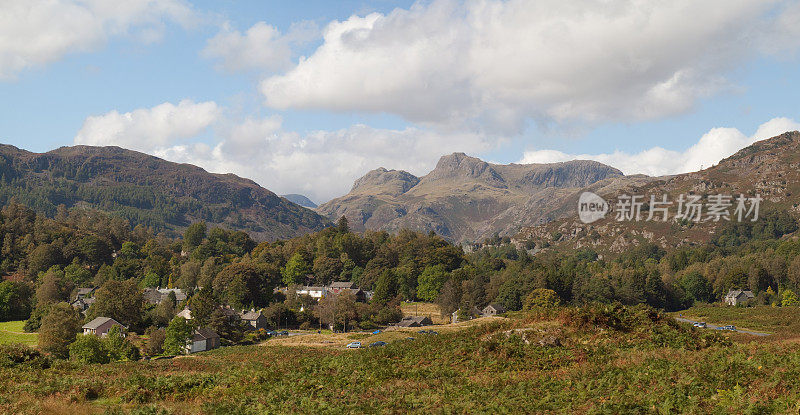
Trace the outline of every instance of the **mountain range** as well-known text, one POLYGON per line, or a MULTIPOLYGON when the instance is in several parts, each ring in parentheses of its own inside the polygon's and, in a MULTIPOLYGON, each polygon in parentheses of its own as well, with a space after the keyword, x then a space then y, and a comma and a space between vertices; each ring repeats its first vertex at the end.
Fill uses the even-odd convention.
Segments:
POLYGON ((205 221, 210 225, 245 231, 258 240, 272 240, 294 237, 329 226, 330 222, 316 213, 280 197, 250 180, 231 174, 214 174, 192 165, 175 163, 141 153, 116 147, 100 147, 84 146, 64 147, 44 153, 33 153, 8 145, 0 145, 0 203, 5 204, 12 198, 38 211, 53 215, 60 204, 70 208, 89 208, 124 217, 134 225, 142 224, 174 235, 194 221, 205 221))
POLYGON ((723 245, 735 245, 744 240, 761 236, 775 238, 794 231, 794 218, 800 214, 800 133, 795 130, 758 142, 741 150, 712 167, 696 172, 660 177, 628 176, 607 181, 600 181, 563 198, 552 200, 551 211, 560 213, 556 221, 524 227, 512 238, 519 243, 531 242, 538 247, 561 247, 569 249, 590 248, 600 253, 617 254, 649 242, 668 249, 697 245, 711 241, 723 245), (613 209, 602 219, 587 225, 579 220, 577 212, 580 193, 590 191, 602 197, 613 209), (674 220, 682 194, 687 202, 690 195, 700 198, 702 212, 700 221, 686 219, 674 220), (618 219, 621 211, 629 212, 628 207, 614 209, 622 196, 641 195, 644 202, 640 220, 618 219), (654 211, 653 220, 648 221, 651 195, 659 202, 666 196, 671 205, 658 205, 667 208, 671 219, 665 221, 660 220, 663 211, 654 211), (714 205, 717 195, 725 196, 729 217, 714 221, 709 208, 714 205), (735 213, 740 195, 748 199, 745 203, 746 210, 741 223, 735 213), (752 222, 755 211, 746 216, 756 196, 762 199, 758 204, 759 221, 752 222))
POLYGON ((330 219, 346 216, 352 229, 360 230, 368 229, 394 231, 404 228, 433 232, 457 242, 474 242, 495 234, 513 235, 523 226, 552 219, 553 201, 568 197, 580 189, 601 181, 625 177, 618 169, 593 161, 573 161, 549 164, 492 164, 459 152, 441 157, 434 169, 420 178, 406 171, 381 168, 371 171, 356 181, 348 194, 320 205, 316 210, 330 219))

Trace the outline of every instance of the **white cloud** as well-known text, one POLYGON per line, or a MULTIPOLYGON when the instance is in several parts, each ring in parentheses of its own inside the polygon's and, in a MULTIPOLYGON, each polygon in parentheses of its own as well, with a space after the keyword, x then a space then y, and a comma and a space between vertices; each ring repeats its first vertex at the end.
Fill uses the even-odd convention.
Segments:
POLYGON ((196 136, 202 132, 218 119, 220 115, 220 108, 213 102, 206 102, 196 103, 190 100, 182 100, 176 105, 167 102, 148 109, 137 109, 131 112, 121 113, 115 110, 102 115, 88 117, 74 139, 75 144, 100 145, 114 145, 147 152, 157 148, 173 145, 176 141, 196 136))
POLYGON ((757 131, 749 137, 736 128, 714 128, 702 136, 698 142, 683 152, 674 151, 656 147, 635 154, 618 151, 605 154, 577 154, 573 155, 553 150, 544 150, 526 151, 519 163, 548 163, 579 159, 599 161, 617 168, 626 174, 644 174, 655 176, 692 172, 715 165, 721 160, 732 155, 742 148, 761 140, 773 137, 787 131, 800 130, 800 123, 788 118, 775 118, 757 127, 757 131))
POLYGON ((324 42, 315 52, 286 73, 264 79, 259 87, 269 105, 276 108, 314 109, 396 113, 410 121, 455 127, 480 126, 506 132, 521 131, 526 120, 591 123, 612 120, 630 121, 657 118, 689 110, 698 99, 726 87, 725 72, 742 59, 766 48, 769 39, 779 37, 791 43, 793 8, 775 11, 775 2, 755 0, 671 1, 656 2, 643 0, 548 2, 528 0, 480 0, 461 3, 449 0, 436 0, 383 14, 377 13, 330 23, 324 31, 324 42), (762 29, 778 19, 782 29, 762 29))
POLYGON ((158 40, 167 21, 176 22, 184 26, 194 24, 196 17, 193 10, 184 0, 134 0, 116 1, 94 0, 3 0, 0 9, 0 79, 12 79, 21 71, 27 68, 46 64, 57 60, 69 53, 92 50, 103 44, 111 36, 129 34, 146 41, 158 40))
POLYGON ((255 24, 247 30, 244 34, 232 28, 230 23, 225 23, 218 34, 208 40, 206 46, 201 52, 202 56, 209 59, 216 59, 220 61, 219 68, 232 72, 256 69, 272 72, 290 69, 294 55, 293 48, 318 38, 319 30, 313 22, 300 22, 292 25, 288 33, 282 34, 277 28, 262 21, 255 24))
POLYGON ((280 116, 249 118, 237 121, 222 117, 220 108, 213 102, 195 103, 185 100, 176 105, 169 103, 124 113, 115 111, 87 118, 74 140, 76 144, 115 145, 146 152, 172 161, 191 163, 213 172, 232 173, 248 178, 277 193, 303 193, 320 203, 347 193, 356 179, 372 169, 381 167, 401 169, 423 175, 433 168, 441 155, 457 151, 479 153, 489 149, 493 143, 479 134, 463 133, 440 134, 429 130, 410 127, 401 130, 377 129, 362 124, 335 131, 315 131, 305 134, 284 130, 280 116), (215 137, 209 145, 192 138, 209 128, 214 129, 215 137))

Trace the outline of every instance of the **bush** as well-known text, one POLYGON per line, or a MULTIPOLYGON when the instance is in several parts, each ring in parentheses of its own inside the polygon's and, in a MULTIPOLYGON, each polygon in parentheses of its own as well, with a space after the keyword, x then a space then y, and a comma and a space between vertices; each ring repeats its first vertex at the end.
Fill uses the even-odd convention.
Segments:
POLYGON ((111 360, 105 343, 98 337, 94 335, 87 335, 79 334, 74 342, 70 345, 69 349, 70 359, 79 362, 87 364, 97 363, 102 364, 107 363, 111 360))
POLYGON ((4 367, 8 368, 23 365, 38 369, 44 369, 50 367, 50 360, 37 349, 20 344, 10 344, 8 345, 0 345, 0 367, 4 367))
POLYGON ((556 292, 552 290, 543 288, 534 289, 525 299, 524 304, 524 310, 531 310, 537 308, 550 308, 560 306, 560 299, 556 292))

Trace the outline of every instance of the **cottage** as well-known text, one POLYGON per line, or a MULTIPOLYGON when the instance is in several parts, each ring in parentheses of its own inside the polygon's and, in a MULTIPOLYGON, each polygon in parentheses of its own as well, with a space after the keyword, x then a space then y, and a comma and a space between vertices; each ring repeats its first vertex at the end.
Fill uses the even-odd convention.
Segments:
POLYGON ((250 328, 255 330, 267 328, 267 320, 260 311, 250 310, 252 311, 242 312, 240 315, 241 320, 248 324, 250 328))
POLYGON ((207 328, 197 328, 194 332, 191 340, 187 344, 187 353, 193 353, 200 352, 214 349, 220 347, 220 338, 218 334, 212 330, 207 328))
POLYGON ((71 302, 70 305, 78 310, 84 315, 88 309, 95 301, 95 297, 88 297, 86 298, 79 298, 71 302))
POLYGON ((319 299, 325 296, 326 292, 326 288, 322 286, 302 286, 295 291, 297 295, 307 295, 315 299, 319 299))
POLYGON ((93 297, 93 295, 96 289, 95 287, 79 287, 81 288, 77 288, 76 295, 74 300, 78 300, 93 297))
POLYGON ((112 327, 117 326, 121 329, 125 328, 124 326, 115 320, 109 317, 97 317, 90 322, 82 326, 84 336, 85 335, 94 335, 104 337, 108 334, 108 332, 112 327))
POLYGON ((187 320, 192 320, 191 309, 187 307, 183 309, 183 310, 176 314, 176 317, 182 317, 187 320))
POLYGON ((401 321, 395 324, 395 326, 400 327, 417 327, 428 326, 433 324, 430 318, 425 316, 405 316, 401 321))
POLYGON ((168 298, 170 293, 174 293, 176 300, 176 304, 186 300, 187 296, 185 292, 181 289, 157 288, 146 288, 143 293, 143 297, 146 302, 152 305, 159 304, 168 298))
POLYGON ((500 315, 506 312, 505 308, 498 304, 490 304, 484 308, 481 313, 482 317, 490 317, 500 315))
POLYGON ((457 310, 451 314, 451 323, 455 324, 456 323, 470 320, 481 316, 482 312, 478 308, 473 306, 470 310, 468 314, 468 319, 459 318, 459 310, 457 310))
POLYGON ((352 282, 332 282, 327 288, 327 290, 335 294, 338 294, 345 291, 351 291, 357 289, 356 284, 352 282))
POLYGON ((730 290, 724 298, 724 304, 734 306, 745 303, 755 297, 751 290, 730 290))

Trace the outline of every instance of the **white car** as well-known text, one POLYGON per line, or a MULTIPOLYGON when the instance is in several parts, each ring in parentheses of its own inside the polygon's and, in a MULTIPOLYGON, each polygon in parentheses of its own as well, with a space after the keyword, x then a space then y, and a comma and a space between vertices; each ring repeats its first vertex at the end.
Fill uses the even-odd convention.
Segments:
POLYGON ((355 341, 357 342, 352 342, 346 345, 346 348, 357 349, 357 348, 361 348, 362 346, 361 342, 355 341))

